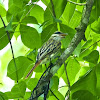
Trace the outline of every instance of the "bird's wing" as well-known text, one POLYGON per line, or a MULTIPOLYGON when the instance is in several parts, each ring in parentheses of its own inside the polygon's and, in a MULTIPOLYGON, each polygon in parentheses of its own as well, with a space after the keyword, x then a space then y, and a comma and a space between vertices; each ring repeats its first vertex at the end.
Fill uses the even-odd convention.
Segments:
POLYGON ((38 61, 43 59, 47 57, 45 56, 50 56, 52 54, 56 52, 60 49, 61 45, 61 42, 56 41, 52 39, 50 39, 45 43, 44 44, 40 49, 38 53, 37 58, 38 61))

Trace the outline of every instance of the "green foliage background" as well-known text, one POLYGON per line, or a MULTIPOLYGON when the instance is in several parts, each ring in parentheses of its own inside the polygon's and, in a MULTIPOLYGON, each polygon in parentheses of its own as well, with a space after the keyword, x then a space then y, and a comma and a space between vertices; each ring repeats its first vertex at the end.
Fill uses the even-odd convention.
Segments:
MULTIPOLYGON (((13 99, 15 100, 19 98, 19 100, 26 100, 30 97, 31 93, 32 92, 27 92, 26 89, 27 88, 32 91, 36 85, 40 77, 45 70, 46 69, 44 65, 39 66, 35 71, 35 76, 34 78, 30 78, 30 77, 26 80, 24 79, 27 74, 29 71, 33 66, 36 60, 37 51, 45 41, 47 41, 50 36, 56 31, 58 30, 69 34, 66 38, 62 40, 62 49, 66 49, 69 44, 71 40, 76 32, 75 28, 79 25, 81 19, 83 8, 83 6, 72 4, 74 3, 67 2, 67 0, 53 0, 56 18, 53 16, 51 2, 50 4, 50 0, 41 0, 47 7, 45 10, 40 6, 36 3, 40 0, 31 0, 33 2, 29 2, 30 0, 9 0, 8 5, 8 10, 6 10, 2 2, 0 2, 0 14, 4 21, 7 27, 5 29, 1 20, 0 21, 0 50, 2 50, 8 45, 9 41, 6 32, 7 30, 10 34, 10 38, 14 38, 18 43, 18 38, 21 37, 21 39, 20 43, 18 44, 14 42, 12 43, 14 48, 15 62, 16 62, 17 70, 16 70, 13 59, 12 58, 11 51, 9 48, 0 58, 1 62, 0 73, 0 88, 2 88, 3 80, 3 76, 6 69, 7 73, 7 77, 8 77, 15 82, 14 86, 12 87, 11 91, 7 91, 4 93, 0 91, 0 100, 4 100, 13 99), (17 75, 18 77, 18 83, 16 83, 17 81, 17 75), (23 44, 20 44, 21 42, 22 41, 23 44), (33 25, 34 27, 31 26, 33 25)), ((72 100, 100 100, 100 45, 100 10, 100 2, 99 0, 95 0, 91 13, 90 20, 87 28, 85 32, 85 36, 87 41, 82 40, 76 48, 72 55, 66 60, 67 66, 66 66, 69 79, 71 87, 70 89, 71 93, 70 98, 72 100)), ((50 84, 50 88, 53 92, 59 99, 59 100, 63 100, 66 98, 68 90, 68 84, 65 72, 64 65, 62 65, 60 69, 58 71, 52 78, 50 84), (59 85, 60 79, 61 77, 64 81, 66 85, 62 87, 58 87, 59 85)), ((55 96, 50 92, 49 91, 47 98, 47 100, 56 100, 55 96)), ((87 1, 85 0, 70 0, 79 3, 84 3, 87 1)), ((43 96, 39 96, 39 100, 43 100, 43 96)))

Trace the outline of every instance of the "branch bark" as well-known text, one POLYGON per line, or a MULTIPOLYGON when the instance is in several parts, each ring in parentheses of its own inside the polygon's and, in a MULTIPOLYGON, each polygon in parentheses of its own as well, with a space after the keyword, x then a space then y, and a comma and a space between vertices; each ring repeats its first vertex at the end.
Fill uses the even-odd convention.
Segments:
MULTIPOLYGON (((81 41, 84 37, 84 33, 87 27, 89 21, 90 15, 94 1, 95 0, 87 0, 86 5, 84 7, 82 17, 80 24, 76 29, 77 31, 72 40, 70 44, 59 58, 55 63, 56 64, 53 64, 51 69, 48 73, 48 70, 45 75, 46 76, 43 76, 35 90, 37 94, 38 95, 42 93, 43 93, 43 87, 46 86, 49 81, 52 77, 57 71, 69 56, 70 56, 77 46, 81 41)), ((31 95, 30 100, 34 100, 32 99, 35 98, 36 94, 35 96, 31 95)))

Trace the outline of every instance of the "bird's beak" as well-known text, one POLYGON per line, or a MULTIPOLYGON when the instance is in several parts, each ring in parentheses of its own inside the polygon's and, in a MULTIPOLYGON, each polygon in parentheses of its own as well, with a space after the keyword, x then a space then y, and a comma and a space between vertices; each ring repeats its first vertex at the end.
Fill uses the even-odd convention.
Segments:
POLYGON ((68 35, 67 33, 64 33, 60 34, 61 37, 64 38, 68 35))

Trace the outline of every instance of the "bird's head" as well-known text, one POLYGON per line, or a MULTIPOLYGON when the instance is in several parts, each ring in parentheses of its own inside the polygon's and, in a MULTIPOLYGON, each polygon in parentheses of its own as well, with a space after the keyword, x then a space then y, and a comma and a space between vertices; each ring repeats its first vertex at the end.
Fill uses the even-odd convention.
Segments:
POLYGON ((65 33, 63 33, 58 31, 53 34, 51 36, 52 39, 59 41, 63 38, 65 38, 65 36, 69 34, 65 33))

